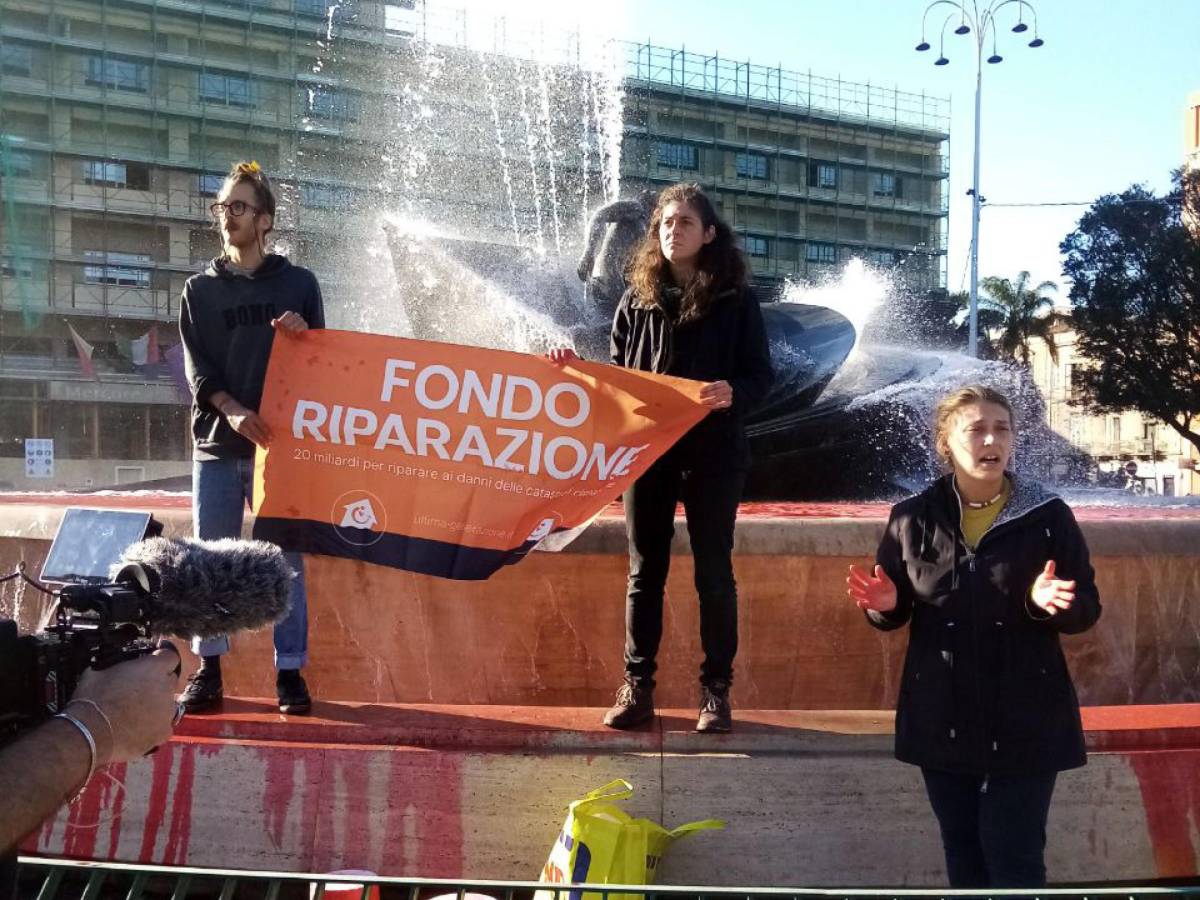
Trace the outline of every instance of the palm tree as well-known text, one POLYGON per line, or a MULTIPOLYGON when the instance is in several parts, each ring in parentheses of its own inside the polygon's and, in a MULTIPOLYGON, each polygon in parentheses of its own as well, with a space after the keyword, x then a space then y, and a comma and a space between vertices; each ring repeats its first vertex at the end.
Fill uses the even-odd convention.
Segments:
POLYGON ((1045 342, 1051 359, 1057 364, 1058 358, 1053 333, 1054 326, 1060 317, 1053 311, 1053 299, 1047 295, 1057 291, 1057 285, 1049 280, 1030 288, 1030 272, 1022 270, 1014 281, 994 276, 983 279, 980 283, 983 293, 979 299, 979 324, 981 333, 988 334, 997 356, 1011 358, 1028 367, 1030 359, 1030 341, 1038 337, 1045 342))

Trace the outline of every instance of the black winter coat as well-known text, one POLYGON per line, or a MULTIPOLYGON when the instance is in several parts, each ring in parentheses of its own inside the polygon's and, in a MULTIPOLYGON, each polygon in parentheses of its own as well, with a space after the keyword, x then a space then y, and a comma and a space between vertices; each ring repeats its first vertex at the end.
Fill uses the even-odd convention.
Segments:
POLYGON ((612 363, 623 367, 708 382, 725 380, 733 387, 732 407, 711 412, 687 433, 672 450, 685 469, 721 471, 749 468, 750 456, 744 426, 745 416, 764 399, 774 380, 761 309, 750 290, 723 292, 704 316, 683 322, 672 322, 660 306, 641 301, 631 287, 621 298, 613 321, 610 345, 612 363))
POLYGON ((980 775, 1048 773, 1083 766, 1086 758, 1078 701, 1059 641, 1059 633, 1082 633, 1098 620, 1101 610, 1085 540, 1067 504, 1037 484, 1014 479, 1011 499, 972 552, 960 534, 961 506, 949 475, 922 493, 894 506, 876 560, 898 587, 898 605, 891 613, 867 612, 870 623, 885 631, 912 621, 896 716, 895 753, 899 760, 937 770, 980 775), (1048 617, 1029 600, 1033 582, 1048 560, 1056 562, 1056 577, 1077 582, 1072 607, 1048 617))

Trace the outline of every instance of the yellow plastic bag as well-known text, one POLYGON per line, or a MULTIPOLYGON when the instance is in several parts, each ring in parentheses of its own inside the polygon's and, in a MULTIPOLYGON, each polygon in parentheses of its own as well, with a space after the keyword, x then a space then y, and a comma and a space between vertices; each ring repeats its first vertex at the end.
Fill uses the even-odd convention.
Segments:
MULTIPOLYGON (((711 819, 682 825, 670 831, 649 820, 632 818, 613 801, 631 798, 634 788, 629 782, 618 779, 569 804, 567 817, 539 878, 539 882, 553 884, 616 884, 639 885, 653 883, 662 857, 674 841, 692 832, 724 828, 725 822, 711 819)), ((552 890, 537 891, 534 900, 601 900, 601 894, 576 890, 559 894, 552 890)), ((630 894, 608 894, 609 900, 634 900, 642 895, 630 894)))

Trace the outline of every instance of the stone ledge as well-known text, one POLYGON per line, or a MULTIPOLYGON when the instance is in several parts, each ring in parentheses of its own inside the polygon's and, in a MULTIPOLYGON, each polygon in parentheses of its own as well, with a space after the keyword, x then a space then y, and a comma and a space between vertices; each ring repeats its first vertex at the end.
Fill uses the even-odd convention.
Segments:
MULTIPOLYGON (((603 709, 587 707, 361 703, 316 701, 312 716, 282 716, 268 698, 228 698, 214 713, 187 715, 175 732, 178 738, 309 743, 329 746, 378 745, 477 752, 511 752, 729 754, 788 753, 792 754, 891 753, 894 718, 892 710, 769 710, 735 709, 735 731, 727 735, 702 735, 694 732, 695 712, 689 709, 660 709, 652 723, 625 732, 602 726, 603 709)), ((1200 704, 1166 704, 1162 705, 1084 707, 1082 713, 1089 752, 1129 752, 1137 750, 1200 749, 1200 704)))
MULTIPOLYGON (((735 538, 735 554, 747 556, 813 556, 846 558, 874 556, 885 522, 884 517, 790 517, 753 514, 740 517, 735 538)), ((1080 522, 1093 556, 1194 556, 1200 546, 1200 514, 1161 516, 1147 508, 1143 517, 1081 518, 1080 522)), ((0 502, 0 539, 52 540, 66 506, 105 506, 151 510, 164 525, 165 536, 187 536, 192 533, 191 510, 187 497, 143 499, 135 495, 62 495, 62 502, 0 502)), ((561 553, 626 555, 627 541, 623 519, 604 514, 561 553)), ((672 552, 677 555, 690 553, 685 520, 678 516, 672 552)), ((242 537, 250 538, 252 520, 247 516, 242 537)))

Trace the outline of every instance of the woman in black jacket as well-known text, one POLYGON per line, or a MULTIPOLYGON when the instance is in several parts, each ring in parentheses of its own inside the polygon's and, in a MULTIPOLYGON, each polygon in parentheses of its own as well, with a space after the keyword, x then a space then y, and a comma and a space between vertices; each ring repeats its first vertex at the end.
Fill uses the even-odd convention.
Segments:
MULTIPOLYGON (((719 219, 711 202, 696 183, 673 184, 659 195, 645 237, 629 263, 629 287, 618 304, 611 332, 611 362, 624 367, 702 381, 701 401, 713 410, 641 476, 624 496, 630 562, 626 606, 625 680, 603 722, 613 728, 630 728, 652 719, 654 676, 662 629, 663 604, 677 501, 684 502, 699 600, 703 651, 698 731, 721 732, 731 730, 730 688, 737 645, 737 596, 731 557, 736 513, 750 460, 744 426, 745 414, 764 398, 774 378, 760 309, 747 284, 746 267, 731 230, 719 219)), ((560 350, 549 354, 557 362, 569 361, 574 353, 560 350)))
POLYGON ((952 888, 1012 888, 1045 886, 1045 826, 1057 772, 1085 765, 1086 757, 1078 702, 1057 635, 1084 632, 1096 622, 1101 610, 1085 540, 1066 503, 1037 485, 1006 473, 1014 437, 1011 405, 1003 395, 983 386, 968 386, 942 399, 936 414, 935 447, 951 472, 920 494, 894 506, 871 573, 851 565, 847 591, 875 627, 890 631, 912 621, 896 716, 896 757, 920 767, 940 828, 952 888))

